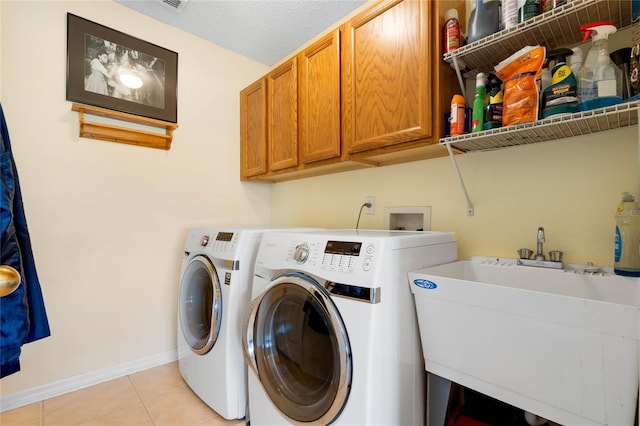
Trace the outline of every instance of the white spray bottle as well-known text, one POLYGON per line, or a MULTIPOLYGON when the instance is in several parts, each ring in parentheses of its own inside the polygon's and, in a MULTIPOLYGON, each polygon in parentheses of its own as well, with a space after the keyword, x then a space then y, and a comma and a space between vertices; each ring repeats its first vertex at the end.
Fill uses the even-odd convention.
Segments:
POLYGON ((610 60, 608 45, 608 36, 616 32, 616 27, 609 21, 600 21, 580 26, 580 31, 584 33, 583 44, 591 36, 593 42, 584 62, 578 73, 578 111, 584 111, 614 105, 622 102, 622 71, 610 60))

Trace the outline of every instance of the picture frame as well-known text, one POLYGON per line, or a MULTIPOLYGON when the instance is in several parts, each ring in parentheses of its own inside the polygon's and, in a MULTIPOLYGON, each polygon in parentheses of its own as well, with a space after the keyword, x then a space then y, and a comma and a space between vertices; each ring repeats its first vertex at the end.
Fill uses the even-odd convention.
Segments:
POLYGON ((177 87, 178 53, 72 14, 67 12, 67 63, 66 100, 173 123, 177 123, 177 87))

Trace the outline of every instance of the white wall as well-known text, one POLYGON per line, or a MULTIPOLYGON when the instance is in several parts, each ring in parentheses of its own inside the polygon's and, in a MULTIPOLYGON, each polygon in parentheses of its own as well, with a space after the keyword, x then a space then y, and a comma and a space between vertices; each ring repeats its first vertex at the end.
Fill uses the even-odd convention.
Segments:
POLYGON ((23 346, 22 372, 2 379, 2 396, 172 350, 176 347, 176 305, 181 251, 188 227, 211 224, 238 225, 265 225, 270 223, 270 184, 239 183, 239 91, 268 71, 263 65, 151 19, 112 1, 4 1, 0 1, 1 81, 2 103, 9 129, 36 260, 52 331, 52 337, 23 346), (69 12, 156 44, 179 53, 178 90, 178 128, 170 151, 78 138, 78 114, 71 111, 71 103, 65 100, 66 13, 69 12))

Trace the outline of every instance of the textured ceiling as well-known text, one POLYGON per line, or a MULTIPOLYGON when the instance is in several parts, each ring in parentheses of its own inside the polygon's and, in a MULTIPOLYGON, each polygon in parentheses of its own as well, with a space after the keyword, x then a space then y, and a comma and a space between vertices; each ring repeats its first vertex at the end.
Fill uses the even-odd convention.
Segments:
POLYGON ((270 66, 285 58, 313 38, 326 30, 365 2, 365 0, 188 0, 181 11, 165 4, 160 0, 114 0, 119 3, 158 20, 212 42, 225 48, 270 66))

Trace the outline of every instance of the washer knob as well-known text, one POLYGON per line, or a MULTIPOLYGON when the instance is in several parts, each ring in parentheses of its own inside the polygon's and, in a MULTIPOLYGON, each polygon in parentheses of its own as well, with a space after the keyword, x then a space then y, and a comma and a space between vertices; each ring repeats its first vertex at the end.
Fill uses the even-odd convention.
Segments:
POLYGON ((201 246, 207 246, 209 242, 209 237, 208 235, 204 235, 201 242, 201 246))
POLYGON ((297 263, 301 264, 306 262, 309 256, 309 250, 308 246, 304 243, 296 246, 293 256, 293 258, 297 263))

